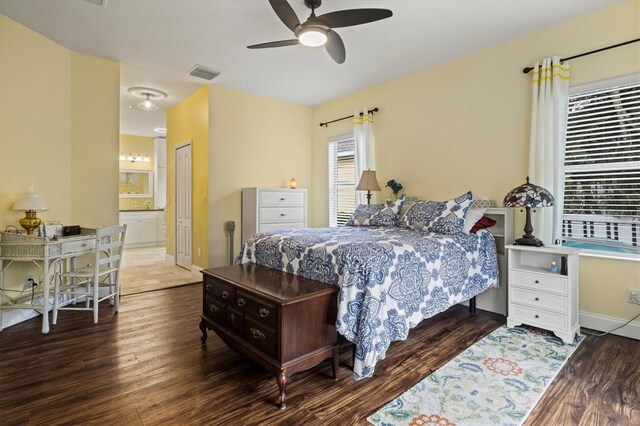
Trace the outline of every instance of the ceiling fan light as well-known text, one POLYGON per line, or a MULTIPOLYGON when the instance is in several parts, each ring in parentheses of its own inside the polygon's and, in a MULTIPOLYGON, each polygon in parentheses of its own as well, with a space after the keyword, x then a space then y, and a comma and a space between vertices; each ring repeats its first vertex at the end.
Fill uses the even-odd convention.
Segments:
POLYGON ((311 47, 316 47, 324 45, 327 41, 327 35, 325 31, 315 28, 310 28, 299 33, 298 38, 301 44, 311 47))

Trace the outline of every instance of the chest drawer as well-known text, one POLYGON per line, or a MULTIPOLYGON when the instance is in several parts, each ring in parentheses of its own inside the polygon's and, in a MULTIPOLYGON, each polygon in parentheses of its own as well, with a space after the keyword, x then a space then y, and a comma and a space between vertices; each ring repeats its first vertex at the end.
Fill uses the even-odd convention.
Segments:
POLYGON ((558 311, 566 312, 568 308, 568 300, 567 296, 556 295, 542 292, 538 292, 517 287, 511 287, 511 298, 512 302, 524 304, 534 307, 541 307, 558 311))
POLYGON ((206 296, 204 300, 205 300, 203 311, 204 315, 205 315, 214 321, 220 324, 225 324, 226 309, 226 305, 210 296, 206 296))
POLYGON ((231 285, 223 281, 217 279, 211 276, 205 275, 204 285, 204 289, 205 293, 225 302, 230 303, 234 300, 235 292, 235 288, 231 285))
POLYGON ((544 309, 538 309, 534 307, 521 305, 513 302, 510 306, 509 316, 522 321, 525 323, 547 329, 559 329, 563 330, 567 329, 567 323, 568 319, 567 315, 545 311, 544 309))
POLYGON ((304 222, 285 222, 281 223, 264 223, 259 225, 258 232, 262 232, 269 231, 284 229, 299 229, 304 227, 304 222))
POLYGON ((276 326, 277 308, 273 303, 252 295, 242 290, 238 290, 236 296, 236 307, 246 313, 274 327, 276 326))
POLYGON ((260 204, 266 206, 303 206, 304 202, 305 194, 300 192, 292 192, 284 191, 280 192, 274 191, 260 191, 260 204))
POLYGON ((260 351, 272 358, 277 358, 277 335, 275 330, 249 317, 247 315, 244 319, 244 340, 260 351))
POLYGON ((244 324, 244 315, 240 312, 231 307, 227 307, 226 314, 226 323, 229 328, 238 336, 242 336, 243 332, 244 324))
POLYGON ((94 249, 96 240, 94 239, 85 239, 87 240, 78 241, 64 242, 62 245, 62 254, 67 255, 75 253, 94 249))
POLYGON ((568 280, 566 276, 556 276, 545 274, 539 274, 523 271, 513 270, 512 272, 510 286, 518 286, 536 290, 543 290, 565 295, 568 293, 568 280))
POLYGON ((304 221, 304 207, 262 207, 260 210, 260 222, 300 222, 304 221))

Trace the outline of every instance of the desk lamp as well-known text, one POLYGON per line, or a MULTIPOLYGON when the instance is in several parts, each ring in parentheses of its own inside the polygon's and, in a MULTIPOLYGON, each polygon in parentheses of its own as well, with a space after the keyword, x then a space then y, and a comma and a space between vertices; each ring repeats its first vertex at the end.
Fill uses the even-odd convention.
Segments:
POLYGON ((371 191, 381 191, 381 190, 378 184, 376 176, 376 172, 372 170, 363 170, 360 180, 355 190, 367 190, 367 204, 370 204, 371 195, 371 191))
POLYGON ((39 194, 34 191, 34 186, 30 185, 27 192, 24 193, 24 198, 14 203, 13 210, 25 212, 25 217, 19 220, 20 225, 27 231, 27 235, 33 236, 35 229, 39 227, 42 222, 35 214, 39 211, 44 211, 48 210, 47 205, 39 198, 39 194))
POLYGON ((534 246, 539 247, 543 245, 543 242, 532 234, 533 230, 531 220, 530 209, 535 208, 555 206, 555 200, 552 194, 546 189, 529 182, 529 176, 527 176, 525 183, 511 190, 505 197, 503 203, 504 207, 525 208, 526 212, 526 220, 523 237, 515 241, 516 245, 534 246))

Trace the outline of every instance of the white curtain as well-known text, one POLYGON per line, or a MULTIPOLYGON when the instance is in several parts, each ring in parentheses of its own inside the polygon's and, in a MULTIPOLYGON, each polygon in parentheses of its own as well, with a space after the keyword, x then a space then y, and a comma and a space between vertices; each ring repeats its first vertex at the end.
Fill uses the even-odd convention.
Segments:
MULTIPOLYGON (((356 187, 364 170, 375 170, 374 147, 373 113, 369 113, 367 109, 362 110, 362 114, 359 110, 354 113, 354 131, 355 153, 355 165, 356 187)), ((366 191, 356 191, 356 204, 367 204, 366 191)))
POLYGON ((529 174, 531 183, 541 186, 551 192, 556 201, 556 206, 538 209, 532 214, 533 234, 547 245, 551 245, 562 236, 562 222, 564 199, 564 168, 567 110, 569 91, 570 65, 566 62, 560 64, 560 56, 543 59, 541 66, 538 62, 533 71, 532 113, 530 141, 529 174))

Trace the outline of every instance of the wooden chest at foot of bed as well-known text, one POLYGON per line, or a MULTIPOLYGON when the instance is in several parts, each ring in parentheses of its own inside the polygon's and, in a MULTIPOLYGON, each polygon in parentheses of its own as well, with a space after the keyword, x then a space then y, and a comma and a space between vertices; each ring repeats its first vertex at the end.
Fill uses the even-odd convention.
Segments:
POLYGON ((291 374, 314 367, 329 357, 333 360, 333 378, 337 379, 338 342, 335 324, 337 312, 337 287, 272 269, 250 264, 203 269, 203 312, 201 318, 202 344, 206 345, 207 329, 211 329, 232 349, 257 362, 276 375, 280 393, 278 402, 281 409, 286 408, 286 385, 291 374))

